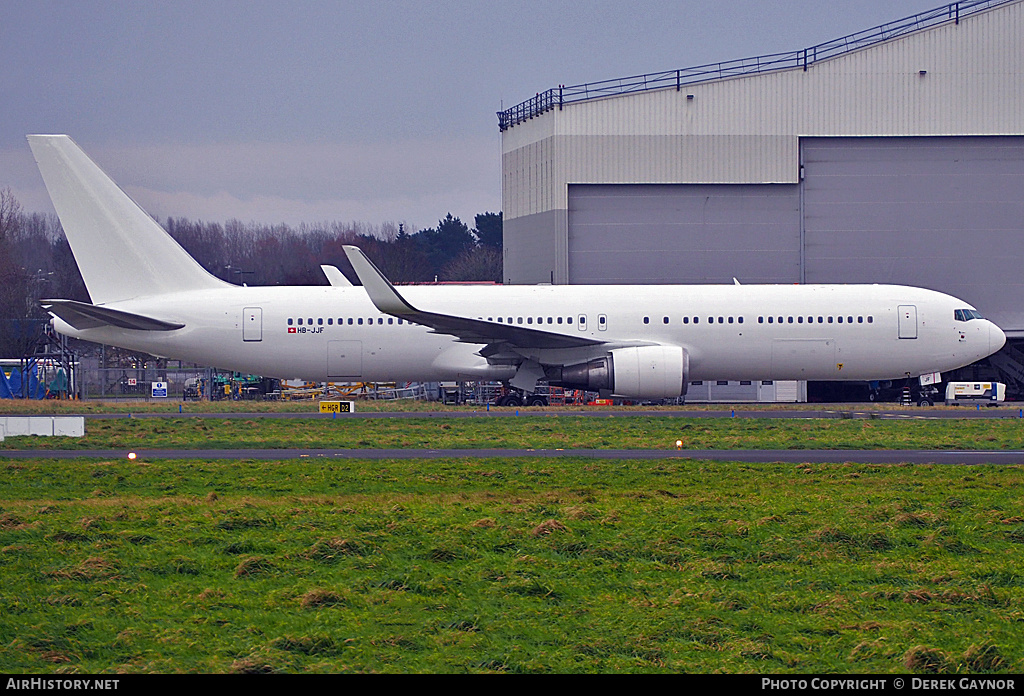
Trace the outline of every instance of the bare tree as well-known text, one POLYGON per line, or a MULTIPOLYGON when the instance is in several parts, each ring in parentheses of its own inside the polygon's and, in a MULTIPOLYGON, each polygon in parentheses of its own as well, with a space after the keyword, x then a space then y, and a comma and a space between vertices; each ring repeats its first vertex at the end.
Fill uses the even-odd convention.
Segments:
POLYGON ((444 266, 440 275, 440 280, 451 281, 485 281, 502 282, 503 268, 502 250, 489 246, 482 245, 464 252, 444 266))
POLYGON ((30 277, 17 257, 15 243, 21 236, 21 225, 23 218, 20 205, 9 189, 0 190, 0 351, 6 357, 22 357, 36 337, 30 319, 32 312, 30 305, 30 277))
POLYGON ((0 190, 0 243, 6 241, 19 225, 22 215, 21 206, 14 196, 9 187, 0 190))

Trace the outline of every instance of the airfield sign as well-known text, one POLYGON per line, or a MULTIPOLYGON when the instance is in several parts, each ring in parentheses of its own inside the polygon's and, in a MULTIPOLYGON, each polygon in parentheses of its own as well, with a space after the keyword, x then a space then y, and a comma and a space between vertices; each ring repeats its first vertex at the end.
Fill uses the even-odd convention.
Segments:
POLYGON ((319 405, 319 413, 347 413, 354 412, 354 401, 321 401, 319 405))

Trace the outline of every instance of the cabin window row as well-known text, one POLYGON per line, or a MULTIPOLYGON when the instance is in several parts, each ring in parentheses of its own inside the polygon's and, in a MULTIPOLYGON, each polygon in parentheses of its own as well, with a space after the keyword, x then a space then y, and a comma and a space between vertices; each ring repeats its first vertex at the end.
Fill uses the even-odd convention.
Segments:
MULTIPOLYGON (((822 324, 845 323, 854 324, 873 323, 873 316, 846 316, 758 316, 758 324, 772 324, 778 323, 799 324, 822 324)), ((745 319, 741 316, 736 317, 730 316, 706 317, 707 324, 743 324, 745 319)), ((683 324, 701 324, 701 317, 695 316, 684 316, 681 320, 683 324)), ((671 323, 670 317, 662 316, 662 323, 667 325, 671 323)), ((651 324, 651 317, 647 316, 643 318, 643 324, 651 324)))
POLYGON ((390 325, 411 323, 399 318, 389 317, 365 318, 359 317, 339 318, 304 318, 287 318, 287 325, 290 326, 296 325, 301 326, 305 325, 312 326, 335 325, 335 321, 338 326, 345 325, 382 325, 386 324, 390 325))
MULTIPOLYGON (((410 323, 398 318, 390 317, 364 318, 360 317, 338 318, 299 318, 287 318, 287 325, 310 326, 336 325, 390 325, 410 323)), ((873 323, 873 316, 806 316, 758 316, 758 323, 819 324, 845 323, 854 324, 873 323)), ((536 325, 573 325, 573 317, 535 317, 488 317, 487 321, 495 321, 499 323, 536 325)), ((707 324, 744 324, 744 317, 723 316, 707 317, 707 324)), ((684 324, 701 324, 701 316, 685 316, 680 320, 684 324)), ((662 316, 662 324, 671 324, 669 316, 662 316)), ((652 319, 646 315, 643 319, 643 324, 650 324, 652 319)), ((600 319, 602 324, 606 321, 603 314, 600 319)))
MULTIPOLYGON (((741 316, 739 317, 727 316, 720 316, 716 317, 707 317, 707 324, 726 324, 724 323, 732 324, 736 323, 743 324, 745 319, 741 316)), ((697 316, 685 316, 680 319, 683 324, 701 324, 701 318, 697 316)), ((662 316, 662 323, 667 325, 671 323, 670 316, 662 316)), ((644 316, 643 321, 644 324, 650 324, 652 318, 644 316)))
POLYGON ((551 325, 573 324, 573 317, 499 317, 494 318, 488 316, 487 321, 492 322, 523 325, 522 324, 532 325, 535 324, 540 325, 544 324, 551 325))
POLYGON ((845 323, 854 324, 873 323, 873 316, 851 316, 818 316, 817 317, 811 316, 790 316, 786 317, 782 316, 762 316, 758 317, 758 323, 762 324, 765 323, 771 324, 776 323, 801 324, 805 323, 810 324, 816 323, 821 324, 845 323))

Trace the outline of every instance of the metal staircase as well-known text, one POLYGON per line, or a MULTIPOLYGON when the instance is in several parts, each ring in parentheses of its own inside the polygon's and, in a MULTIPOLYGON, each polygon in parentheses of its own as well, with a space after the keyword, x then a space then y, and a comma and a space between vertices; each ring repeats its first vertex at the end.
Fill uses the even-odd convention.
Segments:
POLYGON ((1013 391, 1020 392, 1024 391, 1024 352, 1008 343, 998 352, 988 357, 990 364, 999 371, 1006 382, 1014 386, 1013 391))

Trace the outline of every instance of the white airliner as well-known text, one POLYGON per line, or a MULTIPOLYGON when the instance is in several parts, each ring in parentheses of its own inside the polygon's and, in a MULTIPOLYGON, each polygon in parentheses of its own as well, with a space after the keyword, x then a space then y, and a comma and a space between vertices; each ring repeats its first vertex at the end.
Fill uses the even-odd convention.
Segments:
POLYGON ((362 287, 352 286, 336 268, 325 267, 330 287, 248 287, 232 285, 209 274, 65 135, 32 135, 29 142, 84 279, 92 304, 63 299, 44 300, 56 330, 69 336, 252 374, 317 381, 505 381, 529 400, 540 381, 632 399, 663 399, 684 396, 689 380, 869 380, 900 379, 960 368, 998 351, 1005 343, 1004 333, 963 300, 926 289, 887 285, 457 286, 407 286, 397 290, 357 247, 345 247, 362 287))

